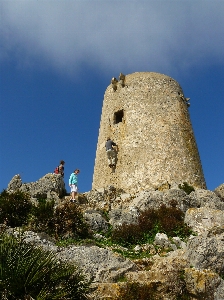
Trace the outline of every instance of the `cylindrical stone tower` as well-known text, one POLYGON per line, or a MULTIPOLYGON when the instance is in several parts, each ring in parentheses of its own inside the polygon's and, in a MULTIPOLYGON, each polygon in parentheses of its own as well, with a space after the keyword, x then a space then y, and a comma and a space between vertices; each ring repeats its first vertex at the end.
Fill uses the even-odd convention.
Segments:
POLYGON ((185 182, 197 188, 206 188, 206 186, 199 155, 188 111, 188 103, 179 84, 171 78, 162 74, 150 72, 138 72, 124 76, 125 80, 108 86, 105 93, 102 112, 96 155, 92 188, 96 189, 112 185, 117 188, 121 188, 125 191, 130 193, 151 188, 155 189, 167 184, 171 185, 185 182), (116 168, 113 170, 108 166, 105 148, 105 143, 108 136, 118 145, 117 160, 116 168))

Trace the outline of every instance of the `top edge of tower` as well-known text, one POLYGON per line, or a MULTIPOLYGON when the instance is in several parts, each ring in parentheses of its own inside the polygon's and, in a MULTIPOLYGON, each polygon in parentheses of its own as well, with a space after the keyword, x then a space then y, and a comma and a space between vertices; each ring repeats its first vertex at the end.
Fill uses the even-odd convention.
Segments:
POLYGON ((159 78, 157 79, 161 78, 165 78, 174 80, 174 79, 167 75, 161 73, 155 72, 133 72, 135 73, 128 74, 125 76, 129 78, 136 77, 134 78, 143 77, 148 77, 159 78))
POLYGON ((167 75, 161 73, 155 72, 133 72, 135 73, 125 74, 124 73, 125 77, 125 78, 129 78, 130 79, 134 77, 135 78, 148 77, 153 78, 164 79, 162 78, 170 79, 174 81, 177 81, 175 80, 171 77, 167 75))
MULTIPOLYGON (((133 84, 134 83, 143 81, 148 82, 152 81, 156 82, 157 81, 161 83, 167 83, 173 85, 174 85, 179 88, 181 88, 179 84, 176 80, 169 76, 161 73, 153 72, 135 72, 133 73, 124 75, 122 74, 124 77, 123 82, 123 86, 128 86, 133 84)), ((114 84, 115 89, 117 89, 116 85, 122 81, 120 79, 118 75, 118 78, 113 77, 110 84, 107 88, 107 90, 110 89, 113 84, 114 84)))

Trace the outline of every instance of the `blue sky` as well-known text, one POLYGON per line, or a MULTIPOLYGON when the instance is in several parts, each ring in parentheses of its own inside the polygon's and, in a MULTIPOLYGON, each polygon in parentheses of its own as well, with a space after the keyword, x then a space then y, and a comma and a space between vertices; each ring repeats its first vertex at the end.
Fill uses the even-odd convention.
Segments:
POLYGON ((68 179, 74 168, 80 168, 79 183, 80 193, 91 189, 99 126, 104 93, 112 77, 118 77, 120 72, 127 74, 143 71, 163 73, 177 80, 183 89, 185 96, 191 98, 190 114, 208 189, 212 190, 224 182, 223 175, 224 166, 223 155, 224 143, 223 138, 224 84, 224 1, 190 1, 161 0, 153 1, 84 1, 0 0, 0 163, 1 167, 0 178, 0 192, 4 189, 15 174, 20 174, 24 182, 32 182, 53 171, 61 159, 65 160, 65 182, 68 190, 68 179))

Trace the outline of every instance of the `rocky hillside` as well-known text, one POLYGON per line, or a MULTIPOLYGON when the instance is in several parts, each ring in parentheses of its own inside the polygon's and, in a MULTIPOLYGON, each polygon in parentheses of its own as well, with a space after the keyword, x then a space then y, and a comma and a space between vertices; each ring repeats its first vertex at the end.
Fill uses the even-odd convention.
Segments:
MULTIPOLYGON (((19 190, 30 193, 32 203, 38 203, 39 199, 45 198, 49 200, 54 199, 55 205, 54 209, 66 206, 79 208, 84 220, 91 232, 91 238, 76 241, 66 233, 63 238, 64 244, 59 244, 57 238, 53 238, 44 233, 27 230, 23 233, 24 239, 28 242, 52 251, 62 260, 77 264, 92 282, 89 299, 142 299, 213 299, 220 300, 224 298, 224 183, 212 191, 201 189, 194 190, 186 184, 185 186, 173 186, 165 185, 157 190, 148 190, 132 195, 116 189, 112 186, 79 194, 76 203, 69 203, 69 197, 65 193, 63 178, 59 175, 47 174, 37 182, 23 184, 19 175, 14 176, 7 189, 10 193, 19 190), (145 231, 146 226, 151 226, 151 230, 145 231)), ((16 233, 19 228, 10 228, 5 225, 8 231, 16 233)))

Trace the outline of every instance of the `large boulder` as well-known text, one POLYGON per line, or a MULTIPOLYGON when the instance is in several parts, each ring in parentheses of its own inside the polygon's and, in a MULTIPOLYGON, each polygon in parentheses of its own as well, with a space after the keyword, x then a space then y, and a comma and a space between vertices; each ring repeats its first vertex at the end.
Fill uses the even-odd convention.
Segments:
POLYGON ((202 189, 198 189, 195 191, 190 193, 189 197, 190 199, 190 206, 188 207, 198 207, 196 208, 202 207, 206 207, 214 209, 223 210, 224 210, 224 202, 221 198, 217 196, 217 194, 211 191, 202 189))
POLYGON ((185 191, 181 189, 171 189, 167 191, 166 191, 163 196, 163 204, 165 204, 167 206, 177 203, 177 208, 178 208, 184 212, 186 212, 189 207, 191 207, 189 194, 188 196, 185 191))
POLYGON ((191 207, 190 199, 189 195, 185 194, 187 193, 181 189, 176 188, 175 190, 174 188, 169 190, 161 191, 156 190, 156 191, 152 190, 140 192, 139 194, 126 204, 126 206, 123 205, 123 208, 127 209, 127 207, 132 207, 136 208, 140 211, 143 211, 150 208, 153 209, 157 209, 162 205, 168 206, 168 207, 176 205, 176 207, 184 212, 188 211, 186 210, 191 207))
POLYGON ((129 271, 136 271, 137 267, 132 261, 112 252, 108 249, 100 248, 96 246, 71 246, 70 248, 65 248, 57 254, 59 258, 67 261, 75 263, 83 270, 87 277, 95 282, 114 282, 125 274, 129 271))
POLYGON ((123 277, 126 272, 131 271, 137 271, 137 266, 132 261, 112 252, 111 250, 106 249, 95 246, 76 246, 72 245, 68 247, 57 247, 54 242, 55 241, 49 239, 47 235, 39 234, 35 233, 31 231, 23 232, 23 240, 28 243, 39 246, 46 250, 54 252, 60 260, 78 265, 83 271, 86 277, 94 282, 114 282, 121 277, 123 277))
POLYGON ((107 232, 109 228, 109 224, 101 214, 101 213, 98 212, 93 210, 85 211, 84 215, 83 215, 86 222, 88 224, 92 231, 96 232, 100 232, 105 233, 107 232))
MULTIPOLYGON (((212 300, 214 299, 214 295, 218 288, 220 289, 219 294, 220 296, 222 280, 220 276, 218 274, 206 269, 200 270, 193 268, 185 268, 184 272, 184 276, 187 290, 188 292, 189 293, 197 299, 201 299, 212 300)), ((215 298, 220 300, 224 298, 222 298, 215 298)))
POLYGON ((106 189, 102 188, 103 189, 96 190, 92 190, 88 192, 85 193, 85 196, 87 200, 89 208, 95 209, 99 209, 107 211, 110 209, 110 204, 109 199, 111 198, 107 197, 107 193, 108 194, 106 189))
POLYGON ((138 217, 139 215, 138 210, 134 209, 135 208, 130 208, 130 210, 115 209, 110 211, 109 214, 109 219, 110 217, 109 223, 114 227, 120 226, 121 225, 125 223, 128 224, 137 224, 138 222, 138 217))
POLYGON ((144 284, 153 284, 154 288, 152 292, 155 291, 155 299, 177 299, 177 295, 180 296, 182 292, 184 286, 184 282, 182 276, 184 268, 189 267, 189 263, 186 258, 183 250, 176 250, 170 255, 166 257, 161 257, 157 255, 153 257, 152 261, 153 263, 150 270, 146 270, 135 272, 127 272, 126 277, 128 282, 136 282, 144 284), (160 296, 163 295, 163 297, 160 296))
POLYGON ((132 208, 138 209, 139 211, 143 211, 149 208, 159 208, 162 203, 163 205, 163 192, 159 191, 150 190, 148 191, 143 191, 141 192, 128 203, 127 203, 125 207, 122 208, 126 209, 126 210, 131 207, 132 208))
POLYGON ((199 234, 200 234, 206 231, 210 231, 215 228, 217 232, 217 229, 224 232, 224 211, 212 209, 207 207, 201 207, 199 208, 191 208, 187 210, 184 221, 193 231, 198 233, 199 234))
POLYGON ((191 265, 198 269, 209 269, 219 274, 224 274, 224 233, 215 235, 211 234, 211 236, 206 234, 193 237, 188 240, 187 246, 186 255, 191 265))

